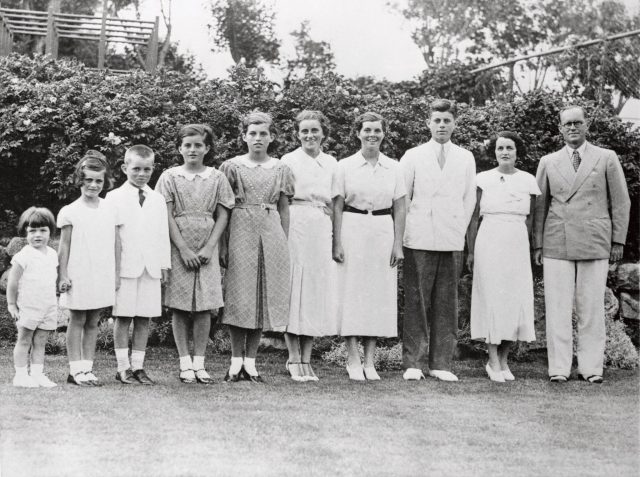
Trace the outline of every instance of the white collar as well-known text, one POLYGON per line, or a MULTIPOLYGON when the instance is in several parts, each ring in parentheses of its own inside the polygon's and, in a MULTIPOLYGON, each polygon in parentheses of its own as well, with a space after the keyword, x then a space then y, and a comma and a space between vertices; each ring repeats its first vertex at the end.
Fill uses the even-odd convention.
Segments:
POLYGON ((179 166, 175 168, 175 174, 179 175, 190 181, 194 181, 196 176, 200 176, 203 179, 207 179, 211 174, 214 168, 206 166, 205 170, 201 172, 192 173, 185 170, 183 166, 179 166))
POLYGON ((451 141, 450 140, 443 144, 442 144, 438 142, 433 139, 430 139, 428 143, 436 153, 439 153, 442 146, 444 146, 445 153, 448 154, 448 153, 450 149, 453 145, 451 141))
POLYGON ((250 168, 254 168, 259 166, 266 169, 271 169, 276 166, 278 160, 271 157, 266 161, 262 163, 256 162, 251 160, 248 155, 244 155, 239 158, 239 163, 245 166, 250 168))
POLYGON ((129 190, 129 192, 133 193, 138 194, 138 191, 141 190, 146 194, 148 194, 151 190, 151 188, 146 184, 141 188, 139 188, 133 185, 127 180, 123 185, 122 187, 129 190))
MULTIPOLYGON (((388 158, 381 152, 379 152, 378 160, 374 166, 374 168, 379 166, 388 169, 390 165, 386 161, 388 158)), ((355 155, 360 159, 359 164, 360 167, 371 164, 366 160, 361 150, 355 155)))
POLYGON ((574 151, 578 151, 579 155, 582 157, 584 156, 587 145, 587 141, 585 141, 582 145, 575 149, 571 147, 567 144, 566 147, 569 157, 571 157, 574 151))

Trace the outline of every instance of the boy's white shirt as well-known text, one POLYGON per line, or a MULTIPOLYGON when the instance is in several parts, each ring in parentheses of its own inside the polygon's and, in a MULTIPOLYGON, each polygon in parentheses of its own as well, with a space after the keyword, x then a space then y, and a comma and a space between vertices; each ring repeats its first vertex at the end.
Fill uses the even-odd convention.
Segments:
POLYGON ((161 278, 161 270, 171 268, 171 255, 168 222, 168 216, 165 197, 145 185, 142 189, 145 194, 145 201, 143 207, 139 205, 139 189, 127 181, 123 185, 107 194, 106 199, 116 211, 117 221, 121 244, 120 276, 124 278, 139 278, 146 269, 152 278, 161 278))

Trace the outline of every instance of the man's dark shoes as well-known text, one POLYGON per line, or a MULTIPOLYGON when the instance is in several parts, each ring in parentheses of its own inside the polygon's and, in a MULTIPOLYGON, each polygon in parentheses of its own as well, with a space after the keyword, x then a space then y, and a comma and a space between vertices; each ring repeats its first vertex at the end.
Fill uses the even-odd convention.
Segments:
POLYGON ((118 371, 116 374, 116 380, 122 383, 123 384, 133 384, 137 382, 131 369, 127 369, 124 371, 118 371))
POLYGON ((244 367, 241 369, 240 376, 241 374, 240 379, 241 379, 256 383, 264 383, 264 382, 263 378, 259 375, 257 375, 253 376, 248 373, 244 367))
POLYGON ((145 369, 138 369, 134 371, 133 370, 132 374, 135 379, 141 384, 146 385, 155 385, 156 383, 150 378, 149 377, 144 370, 145 369))

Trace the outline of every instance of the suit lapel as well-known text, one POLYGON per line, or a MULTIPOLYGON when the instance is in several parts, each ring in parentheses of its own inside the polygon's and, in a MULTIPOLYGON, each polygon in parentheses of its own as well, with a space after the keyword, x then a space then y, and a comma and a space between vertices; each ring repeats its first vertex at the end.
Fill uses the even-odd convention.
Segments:
MULTIPOLYGON (((437 159, 437 154, 434 148, 427 144, 428 151, 425 151, 426 159, 426 163, 427 171, 428 175, 434 179, 434 187, 432 190, 432 194, 438 191, 442 185, 443 181, 442 182, 443 174, 444 170, 440 169, 437 159)), ((445 168, 446 171, 446 165, 445 168)))
POLYGON ((567 156, 565 148, 555 153, 553 162, 555 167, 563 178, 567 182, 568 186, 573 184, 576 173, 573 169, 572 165, 570 161, 567 156))
POLYGON ((578 169, 567 199, 574 195, 592 171, 599 161, 599 157, 594 149, 588 143, 583 156, 581 159, 581 163, 578 169))

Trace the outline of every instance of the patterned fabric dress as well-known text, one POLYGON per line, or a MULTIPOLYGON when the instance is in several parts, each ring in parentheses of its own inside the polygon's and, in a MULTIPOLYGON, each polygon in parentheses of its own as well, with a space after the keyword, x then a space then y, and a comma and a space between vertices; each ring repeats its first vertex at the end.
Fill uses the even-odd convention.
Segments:
MULTIPOLYGON (((230 209, 234 207, 234 195, 224 174, 210 167, 203 173, 191 174, 185 171, 179 166, 165 170, 159 179, 155 190, 163 194, 168 203, 173 203, 173 216, 183 238, 192 251, 197 252, 205 245, 211 234, 215 224, 214 213, 218 204, 230 209)), ((210 261, 195 271, 187 269, 182 260, 179 251, 171 242, 171 269, 169 273, 169 283, 165 290, 164 299, 165 306, 184 311, 205 311, 223 307, 223 302, 217 245, 210 261)))
POLYGON ((270 329, 287 325, 289 310, 289 280, 290 266, 287 239, 281 225, 277 204, 281 192, 290 197, 294 194, 293 177, 289 168, 276 159, 270 158, 267 162, 259 164, 249 160, 248 156, 238 156, 223 163, 220 169, 227 177, 235 195, 235 206, 229 223, 229 263, 225 278, 225 311, 222 323, 249 329, 270 329))

